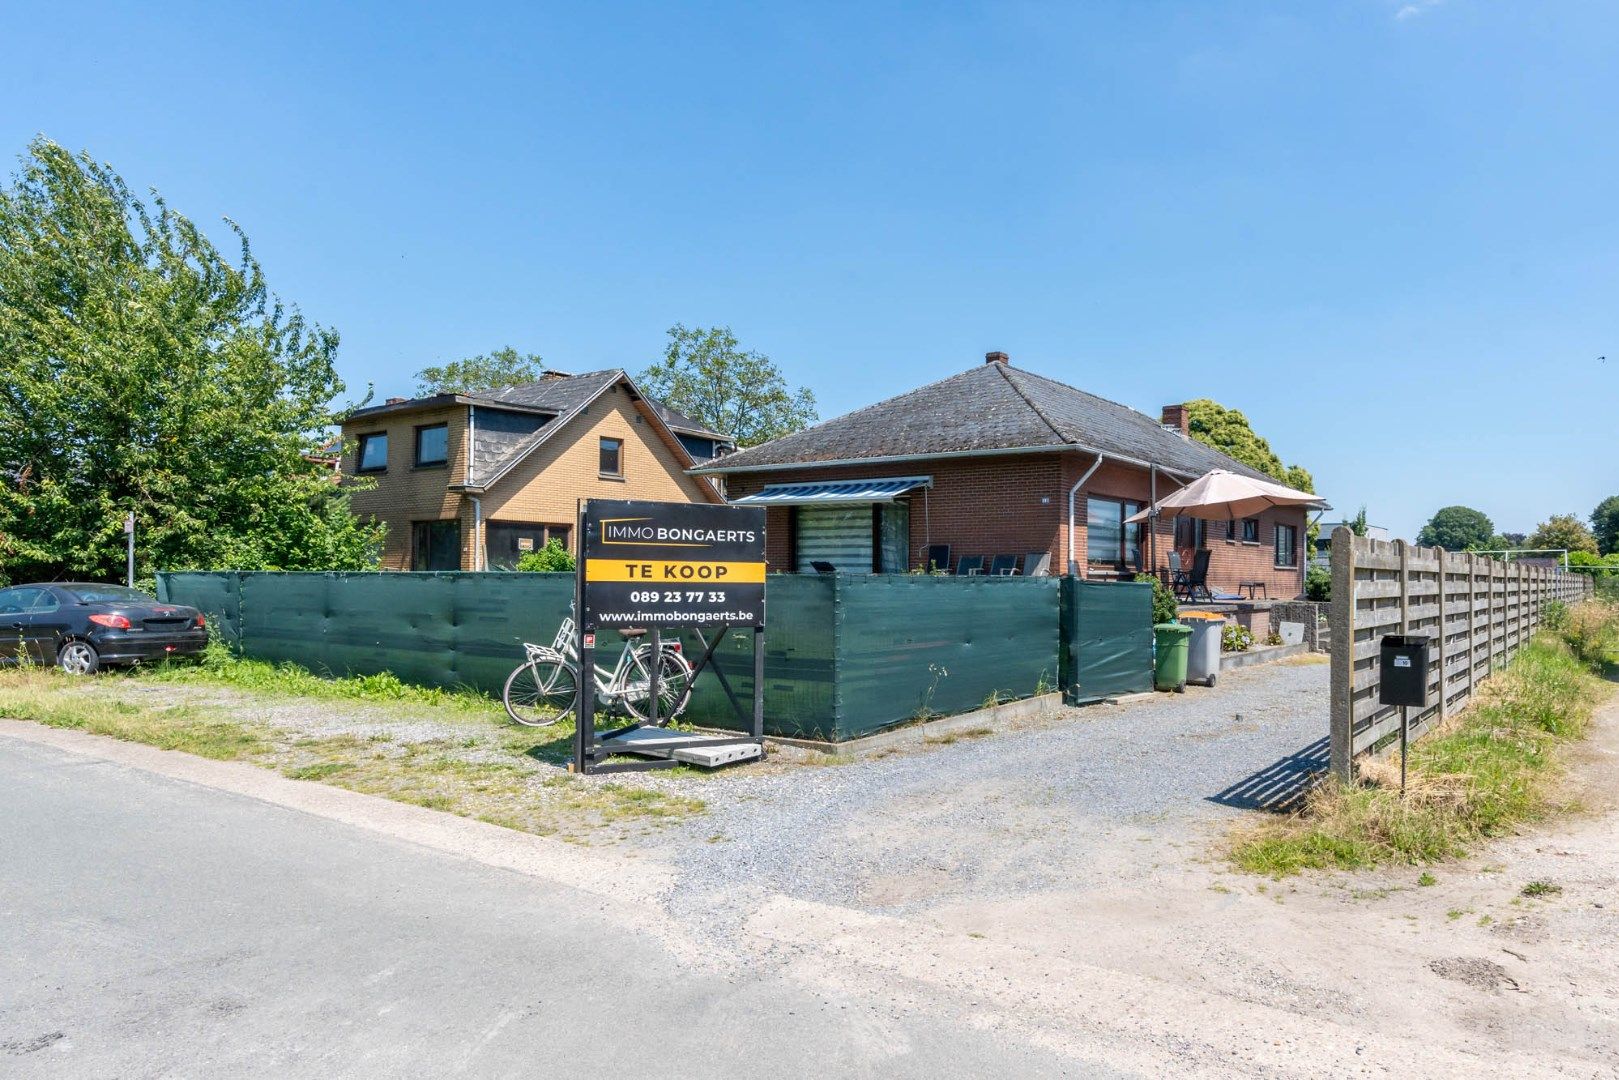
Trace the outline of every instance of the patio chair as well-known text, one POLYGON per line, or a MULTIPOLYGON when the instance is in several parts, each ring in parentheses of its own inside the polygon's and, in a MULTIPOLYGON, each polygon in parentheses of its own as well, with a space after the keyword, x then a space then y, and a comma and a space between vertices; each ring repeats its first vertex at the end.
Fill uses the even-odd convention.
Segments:
POLYGON ((1212 551, 1208 549, 1198 549, 1194 555, 1193 566, 1190 572, 1176 574, 1176 593, 1178 598, 1195 602, 1200 599, 1213 602, 1214 597, 1207 584, 1207 577, 1212 551))
POLYGON ((1050 552, 1034 552, 1025 555, 1023 563, 1023 575, 1032 577, 1037 576, 1050 576, 1051 557, 1050 552))
POLYGON ((951 546, 947 544, 935 544, 927 546, 925 561, 923 567, 924 572, 931 573, 939 572, 948 573, 951 565, 951 546))
POLYGON ((990 576, 1013 576, 1017 574, 1018 555, 1013 554, 1008 555, 995 555, 989 570, 990 576))
POLYGON ((958 576, 981 575, 985 572, 986 557, 981 555, 974 556, 961 556, 955 572, 958 576))
POLYGON ((834 564, 824 561, 812 561, 810 565, 815 572, 819 574, 834 574, 837 572, 834 564))

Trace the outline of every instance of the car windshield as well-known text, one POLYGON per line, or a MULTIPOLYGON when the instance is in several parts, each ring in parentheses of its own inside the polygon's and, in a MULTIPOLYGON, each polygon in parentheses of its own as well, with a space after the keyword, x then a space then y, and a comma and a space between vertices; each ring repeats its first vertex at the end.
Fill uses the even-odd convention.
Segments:
POLYGON ((93 584, 75 584, 64 587, 64 591, 83 603, 124 602, 153 603, 155 599, 148 594, 124 586, 93 584))

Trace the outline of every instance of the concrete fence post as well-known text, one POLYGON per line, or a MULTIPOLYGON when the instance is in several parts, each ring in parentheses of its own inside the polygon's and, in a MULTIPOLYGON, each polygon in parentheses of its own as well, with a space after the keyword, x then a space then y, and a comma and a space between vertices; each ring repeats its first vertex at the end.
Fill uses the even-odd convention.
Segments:
POLYGON ((1345 783, 1353 782, 1353 699, 1355 632, 1355 555, 1361 539, 1345 526, 1334 529, 1331 539, 1330 560, 1332 583, 1328 615, 1330 636, 1329 768, 1334 778, 1345 783))
POLYGON ((1435 547, 1438 570, 1437 576, 1439 617, 1437 639, 1437 665, 1439 673, 1439 691, 1438 714, 1439 722, 1443 723, 1448 713, 1448 681, 1446 675, 1446 641, 1448 626, 1446 609, 1447 587, 1447 575, 1450 556, 1443 547, 1435 547))

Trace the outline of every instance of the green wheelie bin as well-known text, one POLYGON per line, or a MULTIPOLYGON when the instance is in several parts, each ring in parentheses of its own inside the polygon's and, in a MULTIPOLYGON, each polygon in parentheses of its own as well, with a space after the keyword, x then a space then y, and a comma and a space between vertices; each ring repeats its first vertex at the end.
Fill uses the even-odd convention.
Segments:
POLYGON ((1191 627, 1176 623, 1165 623, 1154 625, 1155 648, 1154 683, 1156 690, 1184 692, 1187 676, 1191 627))

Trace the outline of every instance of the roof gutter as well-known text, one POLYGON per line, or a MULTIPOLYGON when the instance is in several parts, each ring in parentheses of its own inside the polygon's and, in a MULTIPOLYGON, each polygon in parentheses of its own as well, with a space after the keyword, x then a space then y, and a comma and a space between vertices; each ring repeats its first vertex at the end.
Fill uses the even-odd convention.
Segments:
POLYGON ((1066 541, 1067 553, 1066 562, 1068 575, 1078 576, 1077 562, 1074 557, 1074 541, 1075 505, 1077 493, 1104 462, 1104 455, 1098 451, 1096 459, 1068 492, 1067 501, 1067 518, 1066 541))
MULTIPOLYGON (((713 465, 687 470, 695 475, 765 472, 775 472, 897 462, 944 460, 1041 453, 1060 453, 1077 451, 1105 456, 1109 460, 1146 469, 1155 467, 1151 462, 1108 452, 1075 443, 1066 443, 976 450, 954 451, 925 454, 899 455, 838 459, 809 462, 791 462, 737 466, 713 465)), ((1199 474, 1187 473, 1157 465, 1159 471, 1188 480, 1195 479, 1199 474)))

